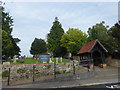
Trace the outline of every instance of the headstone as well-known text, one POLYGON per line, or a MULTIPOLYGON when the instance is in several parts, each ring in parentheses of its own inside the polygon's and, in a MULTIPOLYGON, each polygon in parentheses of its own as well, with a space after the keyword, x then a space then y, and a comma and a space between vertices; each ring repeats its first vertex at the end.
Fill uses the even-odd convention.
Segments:
POLYGON ((50 57, 49 63, 53 63, 51 58, 50 57))
POLYGON ((20 61, 20 63, 24 63, 24 60, 25 58, 21 56, 20 61))
POLYGON ((58 63, 58 58, 56 58, 56 63, 58 63))
POLYGON ((16 59, 16 54, 13 58, 13 62, 16 63, 17 57, 16 59))
POLYGON ((60 59, 60 62, 62 62, 62 56, 60 59))

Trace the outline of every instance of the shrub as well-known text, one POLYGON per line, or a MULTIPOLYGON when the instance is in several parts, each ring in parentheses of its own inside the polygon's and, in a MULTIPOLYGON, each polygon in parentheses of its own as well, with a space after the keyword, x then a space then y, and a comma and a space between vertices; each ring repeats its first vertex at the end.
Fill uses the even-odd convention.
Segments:
POLYGON ((47 69, 50 69, 51 67, 51 65, 49 65, 48 64, 47 69))
POLYGON ((59 71, 54 72, 57 74, 61 74, 61 72, 59 71))
POLYGON ((25 73, 27 71, 24 69, 19 69, 18 68, 17 73, 25 73))
POLYGON ((2 72, 2 77, 8 77, 9 73, 8 70, 4 70, 6 71, 2 72))

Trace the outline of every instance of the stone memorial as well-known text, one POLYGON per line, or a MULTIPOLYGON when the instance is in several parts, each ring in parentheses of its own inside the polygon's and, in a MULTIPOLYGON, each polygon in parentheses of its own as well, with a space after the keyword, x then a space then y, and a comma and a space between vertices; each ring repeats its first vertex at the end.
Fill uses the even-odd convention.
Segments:
POLYGON ((13 62, 16 63, 17 58, 16 54, 13 58, 13 62))
POLYGON ((21 57, 19 62, 21 63, 24 63, 25 58, 22 56, 21 57))
POLYGON ((58 63, 58 58, 56 58, 56 63, 58 63))
POLYGON ((50 57, 49 63, 53 63, 51 58, 50 57))
POLYGON ((61 56, 60 61, 62 64, 62 58, 61 56))

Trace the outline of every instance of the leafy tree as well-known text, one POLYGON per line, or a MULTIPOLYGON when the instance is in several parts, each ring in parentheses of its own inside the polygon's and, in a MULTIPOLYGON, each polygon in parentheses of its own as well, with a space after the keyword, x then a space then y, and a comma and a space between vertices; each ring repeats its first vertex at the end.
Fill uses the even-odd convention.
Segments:
POLYGON ((65 33, 63 35, 61 39, 62 46, 66 47, 68 52, 73 53, 71 54, 76 54, 82 46, 84 44, 87 42, 87 34, 86 34, 80 30, 78 29, 73 28, 69 28, 69 30, 65 33))
POLYGON ((110 32, 107 28, 108 26, 103 25, 106 23, 104 22, 100 22, 102 23, 98 23, 95 25, 91 27, 93 28, 89 28, 88 31, 88 36, 89 34, 88 41, 89 41, 93 40, 98 39, 109 52, 109 54, 112 54, 112 51, 113 53, 116 47, 116 41, 112 36, 111 38, 110 32))
POLYGON ((42 39, 35 38, 31 45, 30 53, 36 57, 37 58, 39 54, 46 53, 47 52, 46 45, 45 41, 42 39))
POLYGON ((8 33, 3 30, 0 30, 2 33, 2 56, 10 57, 9 56, 9 52, 8 52, 13 46, 11 39, 9 37, 8 33))
POLYGON ((88 31, 88 36, 89 34, 88 41, 89 41, 93 40, 98 39, 101 41, 105 41, 108 40, 108 36, 107 32, 108 32, 107 28, 104 24, 104 22, 100 22, 102 23, 98 23, 95 25, 91 27, 93 28, 89 28, 88 31))
POLYGON ((19 52, 20 52, 20 48, 17 46, 18 40, 17 43, 13 37, 12 37, 11 33, 13 29, 12 27, 13 25, 13 21, 12 16, 9 15, 9 13, 7 13, 4 11, 4 7, 1 8, 2 12, 2 31, 1 29, 2 35, 2 49, 3 47, 2 51, 2 55, 3 59, 7 60, 9 56, 10 57, 12 58, 14 55, 20 55, 19 52))
POLYGON ((47 37, 47 47, 49 52, 53 52, 54 56, 62 56, 66 51, 65 47, 61 47, 61 41, 60 43, 61 38, 64 33, 64 31, 62 27, 62 26, 58 20, 58 19, 59 18, 55 17, 55 21, 53 22, 53 26, 51 28, 50 32, 47 37))
POLYGON ((13 21, 12 16, 9 15, 9 13, 4 12, 4 8, 2 6, 2 30, 6 31, 8 34, 12 34, 11 33, 13 29, 13 21))
POLYGON ((117 23, 109 29, 109 34, 114 40, 116 47, 115 49, 120 51, 120 21, 117 23))

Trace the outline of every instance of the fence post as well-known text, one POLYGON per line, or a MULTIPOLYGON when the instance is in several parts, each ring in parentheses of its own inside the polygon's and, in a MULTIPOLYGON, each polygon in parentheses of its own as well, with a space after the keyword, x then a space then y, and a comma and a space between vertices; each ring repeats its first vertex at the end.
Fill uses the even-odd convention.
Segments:
POLYGON ((73 73, 75 76, 75 70, 74 59, 73 62, 73 73))
POLYGON ((54 79, 56 79, 56 61, 54 61, 54 79))
POLYGON ((35 66, 33 64, 33 83, 35 80, 34 72, 35 70, 35 66))
POLYGON ((8 82, 7 84, 9 87, 10 83, 10 69, 9 67, 8 74, 8 82))

